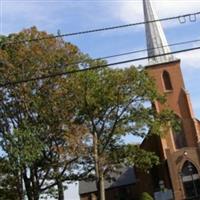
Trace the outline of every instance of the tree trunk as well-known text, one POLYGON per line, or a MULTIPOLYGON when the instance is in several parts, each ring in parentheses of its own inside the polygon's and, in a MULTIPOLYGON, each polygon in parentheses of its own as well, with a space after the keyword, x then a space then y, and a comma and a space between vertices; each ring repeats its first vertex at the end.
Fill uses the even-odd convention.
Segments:
POLYGON ((30 178, 28 178, 26 171, 26 170, 24 171, 23 176, 24 181, 25 185, 26 192, 28 199, 29 200, 39 200, 39 194, 37 184, 34 176, 34 172, 33 169, 30 169, 30 178))
POLYGON ((93 136, 94 153, 95 169, 96 175, 96 179, 97 195, 97 199, 100 200, 105 200, 105 196, 104 181, 103 172, 100 170, 102 170, 100 166, 99 156, 98 151, 98 139, 96 131, 93 136))
POLYGON ((33 200, 39 200, 39 195, 38 186, 36 178, 35 174, 36 176, 36 172, 34 168, 33 167, 30 171, 31 173, 31 177, 30 175, 31 179, 31 183, 32 187, 31 186, 32 192, 33 200))
POLYGON ((35 187, 33 188, 34 192, 34 200, 39 200, 40 195, 39 182, 37 174, 37 170, 35 167, 33 170, 33 184, 31 184, 35 187))
POLYGON ((19 200, 24 200, 23 187, 23 181, 22 172, 19 172, 17 176, 17 190, 19 198, 19 200))
POLYGON ((64 191, 62 182, 59 180, 57 180, 58 194, 58 200, 64 200, 64 191))
POLYGON ((100 192, 99 190, 100 195, 98 196, 100 196, 100 200, 105 200, 105 193, 104 180, 104 176, 102 173, 100 176, 100 188, 99 186, 100 192))
POLYGON ((32 196, 32 192, 30 182, 30 180, 27 176, 26 172, 23 173, 23 178, 25 186, 26 193, 28 198, 28 200, 33 200, 32 196))

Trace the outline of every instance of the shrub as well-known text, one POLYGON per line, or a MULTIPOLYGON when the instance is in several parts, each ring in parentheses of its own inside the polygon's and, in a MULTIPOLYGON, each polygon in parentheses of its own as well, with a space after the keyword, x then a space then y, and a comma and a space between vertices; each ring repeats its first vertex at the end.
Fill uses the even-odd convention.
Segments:
POLYGON ((151 197, 152 196, 147 193, 147 192, 143 192, 141 195, 140 200, 153 200, 153 198, 151 197))

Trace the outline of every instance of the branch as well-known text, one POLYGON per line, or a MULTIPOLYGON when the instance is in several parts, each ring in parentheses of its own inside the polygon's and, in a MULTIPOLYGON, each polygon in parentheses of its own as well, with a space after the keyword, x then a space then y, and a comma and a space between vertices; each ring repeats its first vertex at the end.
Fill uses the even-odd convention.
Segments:
MULTIPOLYGON (((111 138, 112 138, 114 132, 117 125, 117 124, 122 116, 127 110, 128 107, 134 102, 135 102, 138 97, 137 95, 134 99, 131 99, 131 100, 123 109, 119 115, 116 114, 116 117, 114 123, 110 132, 107 139, 105 144, 104 145, 102 150, 101 152, 102 154, 109 143, 111 138)), ((119 109, 118 110, 119 112, 119 109)))

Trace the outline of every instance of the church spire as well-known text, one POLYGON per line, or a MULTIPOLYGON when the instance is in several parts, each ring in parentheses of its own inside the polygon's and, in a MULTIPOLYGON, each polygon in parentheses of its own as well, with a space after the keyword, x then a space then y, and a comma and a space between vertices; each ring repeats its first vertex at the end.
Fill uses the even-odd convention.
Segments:
MULTIPOLYGON (((165 54, 166 53, 170 53, 171 51, 169 47, 164 33, 160 22, 158 21, 156 22, 150 23, 146 23, 145 25, 146 37, 148 52, 148 56, 151 57, 157 55, 165 54)), ((158 16, 157 16, 155 11, 152 6, 151 0, 143 0, 144 18, 145 22, 150 21, 158 20, 158 16)), ((149 63, 151 64, 155 64, 159 63, 168 62, 174 60, 174 59, 173 55, 167 55, 158 57, 150 58, 149 59, 149 63)))

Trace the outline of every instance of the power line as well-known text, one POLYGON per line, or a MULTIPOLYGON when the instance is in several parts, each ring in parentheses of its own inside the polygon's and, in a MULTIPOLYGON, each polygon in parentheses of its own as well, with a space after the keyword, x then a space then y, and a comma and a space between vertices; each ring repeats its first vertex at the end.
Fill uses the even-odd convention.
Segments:
POLYGON ((191 22, 195 22, 196 20, 196 16, 199 15, 200 15, 200 12, 193 12, 195 13, 190 13, 182 15, 170 17, 163 18, 155 20, 145 21, 141 22, 131 23, 123 25, 113 26, 101 28, 96 29, 92 29, 83 31, 67 33, 65 34, 61 34, 45 37, 38 38, 26 40, 21 40, 13 42, 4 42, 0 45, 17 44, 27 42, 33 42, 50 39, 56 38, 73 36, 87 34, 96 32, 100 32, 105 31, 117 29, 140 25, 150 23, 161 21, 167 21, 171 20, 178 19, 181 24, 186 22, 186 18, 189 17, 189 21, 191 22), (194 18, 191 17, 194 16, 194 18))
MULTIPOLYGON (((59 67, 63 67, 76 65, 81 64, 85 62, 88 62, 92 60, 94 61, 103 60, 111 58, 121 57, 122 56, 134 54, 144 52, 151 50, 154 50, 166 47, 178 46, 181 45, 188 44, 196 42, 200 42, 200 39, 194 39, 196 40, 191 40, 180 42, 170 44, 161 46, 160 47, 144 49, 136 50, 123 53, 116 54, 102 57, 100 57, 92 59, 88 58, 80 60, 79 60, 75 62, 68 63, 61 66, 61 65, 54 66, 50 66, 43 68, 43 70, 48 69, 51 67, 55 67, 53 68, 59 67)), ((2 64, 6 64, 8 63, 4 62, 1 61, 2 64)), ((62 73, 61 71, 60 73, 62 73)), ((1 87, 1 83, 0 85, 1 87)))
POLYGON ((200 39, 196 39, 194 40, 190 40, 182 42, 172 43, 173 44, 164 45, 159 47, 153 48, 143 49, 132 51, 127 52, 118 54, 111 55, 97 58, 92 59, 94 60, 100 60, 112 58, 119 57, 127 55, 139 53, 144 52, 151 50, 154 50, 166 47, 170 47, 182 45, 193 43, 198 42, 200 42, 200 39))
POLYGON ((28 79, 26 79, 15 81, 8 81, 4 83, 0 84, 0 87, 4 87, 10 85, 16 85, 20 84, 34 81, 47 79, 49 78, 53 78, 59 76, 71 74, 88 71, 92 70, 96 70, 102 68, 104 68, 110 66, 119 65, 132 62, 154 58, 163 56, 167 55, 176 54, 184 52, 192 51, 200 49, 200 46, 197 47, 189 48, 176 51, 171 52, 158 55, 150 56, 141 57, 133 59, 121 61, 119 62, 110 63, 110 64, 99 65, 89 68, 74 70, 62 72, 45 75, 28 79))
MULTIPOLYGON (((79 60, 75 62, 68 63, 61 66, 62 65, 55 66, 55 65, 51 67, 57 68, 55 67, 62 67, 76 65, 81 64, 85 62, 88 62, 92 60, 95 61, 108 59, 112 58, 121 57, 127 55, 135 54, 143 52, 146 52, 152 50, 160 49, 166 47, 170 47, 183 45, 197 42, 200 42, 200 39, 194 39, 196 40, 191 40, 180 42, 170 44, 161 46, 160 47, 144 49, 136 50, 122 53, 116 54, 105 56, 100 57, 91 59, 89 58, 79 60)), ((48 66, 48 67, 43 68, 43 70, 48 69, 52 66, 48 66)))

